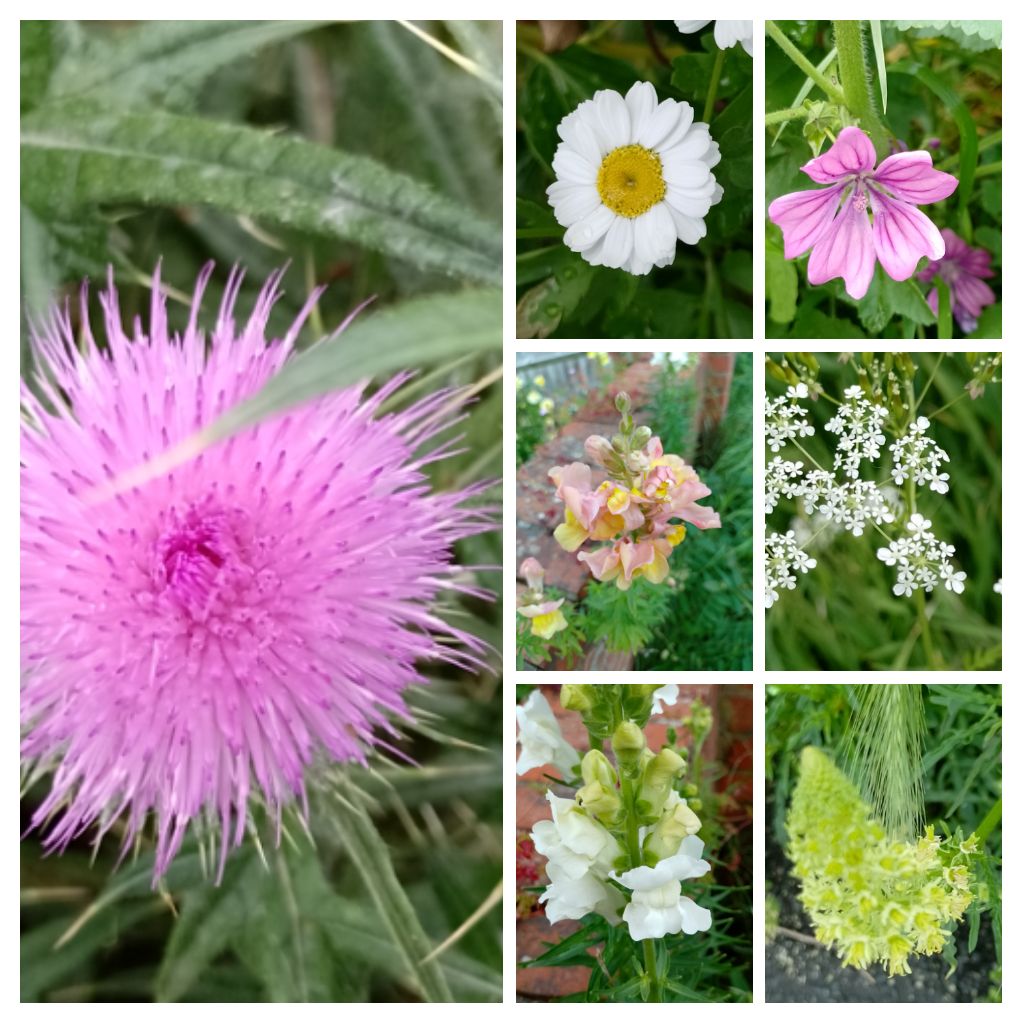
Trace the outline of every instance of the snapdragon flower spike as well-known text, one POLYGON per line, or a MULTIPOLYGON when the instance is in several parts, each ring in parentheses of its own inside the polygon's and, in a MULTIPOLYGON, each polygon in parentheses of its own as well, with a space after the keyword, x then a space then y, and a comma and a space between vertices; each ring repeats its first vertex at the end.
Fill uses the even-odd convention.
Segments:
MULTIPOLYGON (((943 228, 941 234, 945 244, 945 253, 940 259, 930 261, 917 275, 921 283, 932 283, 937 276, 949 286, 953 314, 964 333, 969 334, 976 329, 983 309, 996 301, 996 296, 984 279, 994 277, 994 272, 990 267, 991 256, 985 248, 971 246, 948 228, 943 228)), ((932 288, 926 298, 933 312, 938 315, 939 305, 938 288, 932 288)))
POLYGON ((785 258, 793 259, 811 250, 807 273, 810 284, 819 285, 835 278, 843 278, 849 296, 859 300, 866 294, 874 273, 876 259, 892 280, 905 281, 913 275, 921 258, 942 259, 946 244, 937 227, 916 207, 946 199, 958 186, 957 178, 933 168, 931 154, 924 150, 895 153, 875 168, 875 151, 869 137, 857 126, 844 127, 830 149, 801 168, 815 182, 829 187, 819 190, 798 191, 777 198, 769 205, 769 217, 783 232, 785 258))
POLYGON ((249 427, 134 487, 114 484, 180 444, 261 388, 288 360, 314 295, 283 339, 268 341, 265 333, 282 277, 275 273, 263 289, 247 322, 237 325, 234 316, 242 274, 232 273, 210 338, 198 326, 199 306, 213 267, 200 274, 185 333, 171 334, 159 281, 154 285, 148 334, 137 318, 130 335, 123 328, 113 281, 102 296, 108 345, 100 349, 89 330, 86 294, 82 290, 81 347, 68 312, 55 312, 35 337, 36 393, 23 384, 21 525, 22 693, 23 756, 33 770, 55 769, 51 791, 33 815, 31 827, 47 829, 45 847, 59 852, 92 825, 100 837, 122 818, 124 852, 152 817, 156 836, 154 883, 165 871, 197 818, 220 831, 220 873, 229 848, 244 838, 250 801, 258 798, 279 821, 283 806, 295 801, 305 809, 306 772, 315 757, 364 763, 369 750, 398 732, 388 719, 408 717, 402 692, 424 679, 416 664, 434 659, 473 669, 486 648, 479 639, 446 623, 435 606, 442 592, 483 593, 461 579, 453 548, 460 538, 493 529, 493 510, 469 504, 487 485, 433 493, 423 467, 451 451, 432 440, 458 417, 464 396, 448 391, 430 395, 400 413, 382 414, 381 405, 408 376, 398 376, 367 397, 364 384, 341 390, 249 427))

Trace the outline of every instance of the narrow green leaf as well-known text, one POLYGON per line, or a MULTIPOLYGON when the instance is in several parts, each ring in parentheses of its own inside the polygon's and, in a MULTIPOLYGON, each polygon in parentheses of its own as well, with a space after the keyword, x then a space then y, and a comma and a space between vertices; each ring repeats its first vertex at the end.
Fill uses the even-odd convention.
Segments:
POLYGON ((138 106, 154 100, 164 107, 177 107, 190 102, 211 73, 236 60, 249 56, 265 46, 300 35, 329 22, 321 21, 150 21, 114 34, 92 35, 79 52, 61 62, 54 77, 52 95, 58 97, 94 95, 119 106, 138 106))
MULTIPOLYGON (((978 140, 976 127, 971 113, 961 97, 932 70, 918 63, 901 62, 890 67, 888 72, 906 75, 924 84, 939 100, 956 122, 960 136, 958 201, 961 212, 966 213, 971 197, 978 156, 978 140)), ((971 241, 969 234, 966 240, 971 241)))
POLYGON ((878 79, 882 100, 883 115, 887 112, 887 84, 885 54, 882 37, 881 20, 870 20, 870 26, 878 79))
POLYGON ((421 268, 481 282, 499 282, 501 274, 501 231, 421 183, 367 158, 241 126, 216 123, 155 111, 117 111, 88 100, 41 107, 22 120, 22 199, 36 211, 53 211, 69 219, 84 206, 99 203, 136 202, 153 205, 206 204, 281 226, 353 242, 421 268))
POLYGON ((395 872, 388 849, 370 817, 362 806, 355 802, 358 798, 353 788, 346 783, 340 792, 335 814, 335 823, 339 837, 380 915, 382 923, 401 951, 405 966, 416 981, 423 998, 431 1002, 451 1002, 452 996, 440 964, 437 960, 427 960, 434 946, 424 930, 406 893, 395 872))
POLYGON ((212 443, 242 428, 292 406, 363 380, 414 366, 447 360, 466 353, 501 348, 501 319, 500 292, 493 290, 475 290, 414 299, 377 312, 367 311, 337 337, 322 341, 288 362, 254 397, 236 406, 202 433, 203 443, 212 443))

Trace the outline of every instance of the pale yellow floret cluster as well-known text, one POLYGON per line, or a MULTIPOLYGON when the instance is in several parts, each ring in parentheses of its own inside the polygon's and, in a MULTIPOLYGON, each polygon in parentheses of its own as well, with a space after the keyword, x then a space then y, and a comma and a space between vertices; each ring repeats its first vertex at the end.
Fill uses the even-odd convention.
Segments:
POLYGON ((931 825, 915 843, 892 839, 872 815, 854 785, 823 751, 809 746, 802 754, 799 780, 793 794, 787 820, 790 858, 801 887, 800 898, 814 926, 817 939, 837 951, 846 965, 864 968, 875 962, 886 966, 890 976, 910 973, 909 956, 940 953, 955 922, 960 921, 972 899, 970 861, 976 847, 975 836, 964 842, 936 837, 931 825))

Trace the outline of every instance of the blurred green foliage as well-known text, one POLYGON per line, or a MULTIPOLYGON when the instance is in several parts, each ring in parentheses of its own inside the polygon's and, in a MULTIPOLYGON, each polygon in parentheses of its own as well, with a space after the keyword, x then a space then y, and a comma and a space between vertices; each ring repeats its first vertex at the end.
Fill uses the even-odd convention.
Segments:
MULTIPOLYGON (((967 575, 964 593, 957 595, 939 587, 927 599, 933 643, 944 668, 991 669, 1000 667, 1002 652, 1002 598, 992 587, 1002 575, 1001 524, 1001 383, 989 384, 981 397, 972 400, 964 390, 973 373, 964 355, 914 354, 915 386, 919 395, 934 371, 934 380, 918 411, 932 420, 929 435, 948 453, 949 493, 919 492, 920 508, 938 537, 957 548, 954 560, 967 575)), ((927 666, 917 632, 915 601, 893 596, 894 571, 875 556, 884 539, 870 528, 859 538, 842 529, 823 531, 808 549, 818 566, 799 576, 795 590, 785 590, 766 615, 766 669, 779 670, 921 668, 927 666)), ((801 400, 817 430, 814 436, 800 439, 807 451, 830 469, 835 438, 822 430, 835 407, 827 398, 801 400)), ((842 365, 836 355, 818 353, 821 386, 833 397, 859 380, 855 365, 842 365)), ((783 499, 772 515, 771 529, 783 532, 800 523, 811 535, 822 523, 808 519, 801 503, 783 499)), ((768 375, 765 383, 770 397, 784 393, 786 385, 768 375)), ((869 476, 881 483, 890 477, 886 467, 869 476)), ((784 457, 806 460, 792 447, 784 457)), ((889 467, 887 452, 879 465, 889 467)))
MULTIPOLYGON (((116 273, 124 319, 148 316, 150 275, 159 261, 173 327, 183 327, 196 275, 210 258, 218 265, 200 322, 211 326, 227 273, 234 262, 248 269, 238 308, 245 315, 271 269, 290 264, 269 331, 282 334, 317 284, 329 285, 303 333, 298 370, 260 395, 245 415, 263 417, 312 393, 409 369, 420 372, 390 403, 407 401, 428 388, 475 387, 460 454, 428 467, 438 489, 501 474, 500 322, 501 32, 498 22, 431 22, 416 26, 461 58, 461 66, 399 22, 202 22, 22 22, 22 287, 26 322, 77 291, 82 278, 116 273), (376 300, 338 340, 308 347, 335 328, 356 305, 374 295, 376 300)), ((425 669, 430 685, 409 692, 413 713, 397 742, 408 765, 375 754, 366 768, 317 772, 311 782, 310 836, 290 814, 278 847, 274 827, 254 808, 254 839, 230 857, 222 885, 213 886, 210 850, 194 838, 175 861, 159 890, 151 890, 152 853, 146 842, 117 870, 113 836, 93 854, 90 835, 80 837, 63 856, 44 858, 36 835, 22 842, 22 1001, 337 1001, 501 998, 500 915, 495 893, 501 875, 499 609, 483 601, 452 596, 437 611, 493 646, 486 675, 443 666, 425 669), (448 951, 425 963, 425 955, 480 908, 482 916, 448 951)), ((500 534, 495 532, 464 541, 457 555, 464 565, 501 563, 500 534)), ((23 827, 45 791, 36 783, 22 800, 23 827)), ((484 585, 500 587, 499 573, 486 572, 484 585)))
MULTIPOLYGON (((958 177, 961 186, 947 199, 921 209, 940 228, 949 227, 971 244, 989 250, 996 276, 989 281, 998 301, 984 311, 972 338, 1001 338, 1001 115, 1002 56, 997 22, 882 22, 878 25, 884 60, 880 66, 867 28, 878 23, 862 22, 870 70, 869 87, 877 113, 893 148, 928 149, 937 167, 958 177)), ((937 336, 936 318, 924 299, 928 290, 913 279, 895 283, 877 266, 872 284, 863 300, 851 299, 840 279, 816 287, 806 281, 806 256, 793 261, 784 260, 781 230, 766 221, 765 280, 768 336, 782 338, 921 338, 937 336)), ((765 96, 767 113, 800 109, 793 119, 768 125, 766 141, 766 205, 783 194, 818 188, 799 168, 816 155, 815 145, 827 151, 836 132, 851 121, 785 54, 774 39, 765 39, 765 96)), ((835 50, 831 21, 778 21, 780 31, 812 65, 820 66, 835 50)), ((837 64, 825 64, 825 77, 837 78, 837 64)))
POLYGON ((692 463, 712 493, 704 502, 720 513, 722 528, 703 532, 692 529, 676 555, 683 569, 672 577, 676 584, 669 597, 666 616, 638 659, 637 668, 652 670, 749 670, 752 666, 753 469, 752 464, 752 357, 747 353, 737 353, 726 416, 715 431, 698 439, 694 432, 697 416, 692 378, 679 376, 668 363, 654 395, 648 421, 661 437, 665 450, 679 452, 692 463))
POLYGON ((678 243, 674 263, 642 277, 590 265, 561 242, 564 230, 556 222, 544 191, 554 179, 551 163, 558 143, 557 123, 601 88, 625 93, 637 81, 651 81, 660 97, 690 102, 701 121, 717 51, 710 26, 699 35, 681 35, 672 22, 591 22, 568 48, 545 53, 536 25, 523 22, 517 25, 517 336, 525 338, 744 338, 752 335, 752 130, 753 62, 738 45, 725 52, 710 129, 723 157, 713 171, 725 194, 705 219, 708 234, 696 247, 678 243))

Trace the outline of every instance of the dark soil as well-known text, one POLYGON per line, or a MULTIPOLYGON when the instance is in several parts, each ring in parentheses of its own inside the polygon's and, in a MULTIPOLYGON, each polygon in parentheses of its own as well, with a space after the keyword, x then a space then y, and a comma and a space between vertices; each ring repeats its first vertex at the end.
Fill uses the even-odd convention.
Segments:
MULTIPOLYGON (((956 934, 958 951, 956 971, 947 978, 949 966, 941 956, 911 958, 911 975, 889 978, 879 964, 866 971, 842 966, 840 959, 829 949, 779 934, 766 945, 765 1002, 967 1002, 988 1001, 991 986, 989 973, 996 965, 992 933, 984 919, 975 951, 967 955, 968 926, 965 920, 956 934)), ((779 927, 813 938, 813 929, 798 901, 798 885, 790 873, 790 863, 771 830, 772 808, 769 801, 766 817, 766 889, 779 905, 779 927)))

